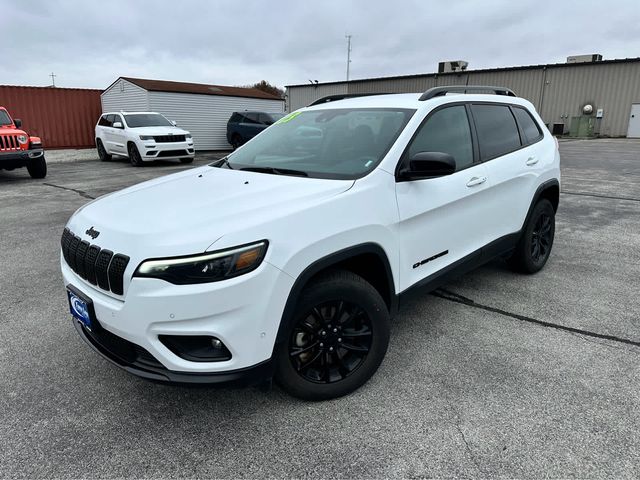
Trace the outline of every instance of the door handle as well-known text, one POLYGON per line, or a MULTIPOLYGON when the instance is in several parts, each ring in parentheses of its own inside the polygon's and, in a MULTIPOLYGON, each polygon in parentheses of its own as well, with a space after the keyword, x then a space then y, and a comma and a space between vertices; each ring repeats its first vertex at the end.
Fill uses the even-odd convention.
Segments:
POLYGON ((527 167, 528 166, 532 166, 538 163, 538 159, 535 157, 529 157, 526 162, 527 167))
POLYGON ((487 179, 486 175, 481 177, 472 177, 466 184, 467 187, 472 187, 484 183, 487 179))

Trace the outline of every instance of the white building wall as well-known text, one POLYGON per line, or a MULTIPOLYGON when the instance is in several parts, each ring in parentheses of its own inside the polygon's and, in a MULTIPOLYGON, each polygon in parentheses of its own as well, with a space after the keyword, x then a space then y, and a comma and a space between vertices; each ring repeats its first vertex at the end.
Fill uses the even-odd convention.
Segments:
POLYGON ((253 110, 274 113, 284 113, 284 101, 250 98, 210 95, 164 92, 148 92, 149 104, 147 110, 154 111, 161 113, 171 120, 176 121, 179 126, 191 132, 196 150, 214 150, 231 148, 226 138, 226 125, 233 112, 247 110, 253 110))
POLYGON ((123 79, 120 79, 101 94, 102 112, 125 111, 149 111, 149 92, 146 90, 123 79))

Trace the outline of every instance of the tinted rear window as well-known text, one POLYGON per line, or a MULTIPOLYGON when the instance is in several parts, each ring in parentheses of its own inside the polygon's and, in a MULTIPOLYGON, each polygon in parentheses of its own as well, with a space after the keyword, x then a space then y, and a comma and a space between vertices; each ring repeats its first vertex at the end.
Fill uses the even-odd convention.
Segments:
POLYGON ((483 161, 500 156, 515 150, 521 147, 520 137, 516 122, 508 106, 498 105, 471 105, 473 116, 475 120, 481 157, 483 161))
POLYGON ((539 127, 528 111, 523 108, 519 108, 515 107, 513 110, 519 124, 524 133, 526 139, 528 144, 534 143, 543 137, 542 133, 539 127))

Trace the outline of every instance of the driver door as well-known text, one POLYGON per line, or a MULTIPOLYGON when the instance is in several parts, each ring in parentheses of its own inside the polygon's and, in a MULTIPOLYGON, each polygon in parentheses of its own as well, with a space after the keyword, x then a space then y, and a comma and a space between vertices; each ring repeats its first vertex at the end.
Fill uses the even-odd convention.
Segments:
POLYGON ((465 104, 448 104, 429 113, 415 134, 404 154, 401 162, 408 162, 409 158, 419 152, 441 152, 451 154, 456 162, 456 171, 452 174, 435 178, 401 181, 396 182, 396 194, 399 212, 400 274, 400 288, 404 290, 455 262, 473 254, 490 241, 489 219, 491 214, 487 197, 490 193, 487 167, 479 162, 477 150, 471 131, 468 108, 465 104))

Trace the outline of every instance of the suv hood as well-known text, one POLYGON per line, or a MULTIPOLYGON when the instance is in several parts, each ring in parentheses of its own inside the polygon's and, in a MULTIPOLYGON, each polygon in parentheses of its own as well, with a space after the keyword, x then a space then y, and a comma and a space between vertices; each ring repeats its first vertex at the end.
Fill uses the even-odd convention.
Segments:
MULTIPOLYGON (((226 234, 266 224, 271 220, 308 207, 347 190, 353 185, 354 181, 304 178, 225 169, 205 166, 142 183, 97 199, 79 209, 67 225, 75 234, 87 241, 138 260, 150 258, 194 254, 209 250, 213 243, 226 234), (94 241, 85 232, 91 227, 101 233, 94 241)), ((260 238, 246 238, 247 243, 260 238)))
POLYGON ((171 126, 154 126, 150 127, 141 127, 127 128, 139 135, 169 135, 167 134, 182 135, 189 134, 189 132, 183 129, 177 127, 171 126))

